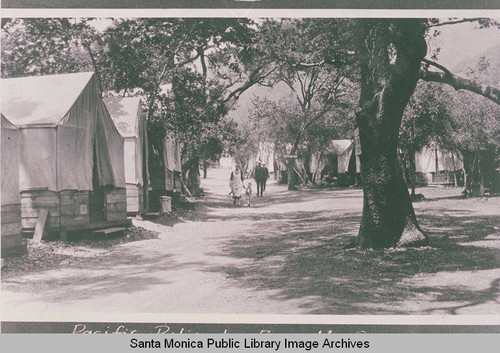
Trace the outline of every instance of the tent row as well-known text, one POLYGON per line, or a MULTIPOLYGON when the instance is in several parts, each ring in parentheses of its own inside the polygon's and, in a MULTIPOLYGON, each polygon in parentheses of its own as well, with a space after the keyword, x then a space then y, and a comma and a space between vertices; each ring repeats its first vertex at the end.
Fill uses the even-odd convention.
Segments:
POLYGON ((2 79, 1 84, 2 151, 1 156, 2 176, 1 182, 2 256, 22 249, 22 233, 33 233, 39 222, 43 221, 43 215, 47 214, 45 229, 64 236, 66 232, 128 225, 127 215, 146 211, 148 207, 149 182, 148 165, 148 145, 146 123, 139 98, 125 98, 101 99, 94 72, 2 79))
MULTIPOLYGON (((295 158, 295 170, 312 182, 317 183, 323 181, 334 182, 338 185, 348 186, 358 182, 361 171, 361 158, 362 152, 359 137, 358 129, 355 129, 353 139, 332 140, 322 151, 313 154, 307 158, 295 158)), ((435 146, 433 147, 425 147, 415 154, 415 171, 418 176, 419 184, 423 185, 432 184, 456 184, 457 172, 462 172, 464 167, 462 156, 458 153, 447 152, 435 146)), ((287 170, 285 157, 275 156, 275 169, 282 182, 286 184, 286 176, 287 170)))

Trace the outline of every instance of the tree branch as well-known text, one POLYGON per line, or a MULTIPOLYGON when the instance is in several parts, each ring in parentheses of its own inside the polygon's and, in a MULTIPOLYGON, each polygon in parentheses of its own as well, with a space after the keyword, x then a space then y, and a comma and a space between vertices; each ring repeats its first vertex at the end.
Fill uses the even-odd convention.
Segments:
POLYGON ((445 67, 442 65, 432 61, 424 58, 423 60, 422 58, 422 62, 426 63, 439 69, 443 71, 446 75, 450 75, 453 76, 451 72, 445 67))
POLYGON ((435 27, 443 26, 447 25, 451 25, 469 22, 474 22, 479 20, 483 20, 486 18, 469 18, 467 19, 454 20, 450 21, 442 22, 428 25, 428 28, 435 27))
POLYGON ((262 69, 262 65, 260 67, 254 70, 250 73, 248 81, 236 89, 232 92, 224 99, 224 103, 225 103, 229 102, 232 98, 237 99, 238 99, 240 95, 255 84, 259 83, 261 81, 267 77, 273 72, 275 71, 276 67, 273 68, 266 73, 262 74, 263 75, 258 75, 261 69, 262 69))
POLYGON ((483 85, 474 80, 463 78, 452 73, 447 70, 443 73, 425 70, 420 71, 420 78, 428 82, 438 82, 450 85, 456 90, 467 90, 478 94, 483 96, 500 105, 500 90, 496 88, 491 86, 483 85))
POLYGON ((325 60, 321 60, 321 61, 314 63, 297 63, 292 66, 295 68, 309 68, 316 67, 324 65, 326 61, 325 60))

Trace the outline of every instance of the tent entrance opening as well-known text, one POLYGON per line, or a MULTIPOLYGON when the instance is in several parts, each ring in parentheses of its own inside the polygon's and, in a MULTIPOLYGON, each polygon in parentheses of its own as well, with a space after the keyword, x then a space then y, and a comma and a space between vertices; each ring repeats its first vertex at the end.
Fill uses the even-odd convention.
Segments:
POLYGON ((92 181, 93 189, 90 193, 89 198, 89 217, 91 223, 95 222, 106 221, 105 193, 104 187, 100 185, 99 180, 97 161, 96 146, 94 142, 93 155, 93 162, 92 181))

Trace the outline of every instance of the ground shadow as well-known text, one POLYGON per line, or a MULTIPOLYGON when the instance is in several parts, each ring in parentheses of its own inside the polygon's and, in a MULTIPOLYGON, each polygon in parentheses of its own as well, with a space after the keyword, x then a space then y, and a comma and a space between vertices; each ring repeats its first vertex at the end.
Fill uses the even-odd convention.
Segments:
POLYGON ((432 240, 431 247, 413 249, 377 250, 344 249, 345 245, 354 241, 361 217, 358 213, 339 215, 320 216, 316 213, 295 212, 280 216, 288 222, 268 222, 264 228, 256 228, 252 234, 243 234, 239 237, 226 243, 222 252, 226 256, 249 259, 246 267, 218 267, 210 270, 224 272, 238 280, 242 285, 257 289, 277 289, 276 300, 303 299, 305 313, 314 314, 405 314, 443 312, 455 314, 459 308, 470 307, 497 300, 499 293, 498 278, 492 278, 487 289, 464 289, 460 286, 444 282, 436 286, 407 286, 414 276, 438 276, 442 272, 482 271, 500 268, 498 250, 463 246, 463 242, 481 239, 492 232, 494 224, 498 225, 499 217, 490 216, 465 218, 457 216, 442 216, 436 212, 419 216, 423 227, 432 226, 433 231, 429 234, 432 240), (423 297, 429 304, 412 307, 399 304, 416 301, 423 297), (462 234, 466 237, 453 238, 458 234, 462 234))

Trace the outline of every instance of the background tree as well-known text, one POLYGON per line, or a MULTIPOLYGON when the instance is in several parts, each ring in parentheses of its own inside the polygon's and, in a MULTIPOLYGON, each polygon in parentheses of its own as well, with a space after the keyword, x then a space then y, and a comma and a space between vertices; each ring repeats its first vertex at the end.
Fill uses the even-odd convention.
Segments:
POLYGON ((220 104, 221 97, 215 94, 218 90, 209 86, 201 74, 189 69, 180 69, 172 76, 172 86, 168 93, 162 95, 162 110, 158 118, 164 125, 165 130, 174 133, 182 148, 183 173, 186 178, 187 185, 193 195, 197 195, 199 183, 199 165, 201 160, 216 162, 221 157, 230 127, 226 127, 227 122, 224 118, 227 112, 225 104, 220 104))
POLYGON ((54 19, 42 18, 21 19, 2 19, 2 78, 54 74, 70 73, 96 70, 91 55, 92 46, 97 46, 95 30, 86 23, 91 20, 78 21, 71 19, 60 18, 54 19))
MULTIPOLYGON (((430 26, 458 23, 454 21, 440 22, 436 20, 406 19, 361 19, 357 21, 358 52, 361 70, 361 94, 357 116, 362 150, 361 161, 364 201, 362 219, 357 242, 363 247, 388 247, 396 245, 402 236, 421 240, 420 243, 426 243, 427 237, 419 227, 397 157, 397 141, 403 112, 414 90, 419 79, 449 84, 456 89, 466 89, 485 96, 495 102, 500 104, 500 91, 492 87, 483 85, 473 80, 463 78, 453 74, 443 66, 425 58, 427 54, 426 35, 430 26), (430 71, 430 66, 442 71, 430 71)), ((480 20, 483 27, 491 22, 480 20)))
MULTIPOLYGON (((499 156, 500 146, 500 106, 483 97, 470 92, 454 92, 449 88, 444 96, 443 100, 447 102, 451 115, 453 125, 446 134, 450 136, 452 147, 460 151, 463 157, 466 180, 465 194, 479 197, 483 196, 488 187, 492 193, 498 191, 498 182, 495 170, 495 158, 499 156)), ((475 66, 468 68, 466 75, 469 79, 479 82, 496 85, 500 83, 498 67, 492 65, 485 57, 481 57, 475 66)))
MULTIPOLYGON (((273 20, 267 20, 260 26, 259 30, 262 40, 262 44, 266 49, 267 55, 274 63, 274 70, 268 81, 271 86, 283 82, 293 94, 296 107, 291 107, 289 113, 276 117, 288 126, 286 155, 297 156, 303 142, 311 154, 312 144, 308 148, 304 136, 314 137, 315 123, 324 125, 326 116, 332 117, 331 112, 348 106, 349 102, 347 91, 353 85, 352 81, 355 71, 353 65, 354 61, 351 49, 353 45, 348 29, 350 22, 342 19, 299 19, 289 20, 283 19, 279 21, 273 20), (286 117, 290 118, 288 123, 282 119, 286 117)), ((297 183, 297 176, 294 158, 287 158, 288 190, 294 190, 297 183)))
MULTIPOLYGON (((190 177, 189 185, 195 195, 198 188, 199 161, 209 161, 215 159, 221 152, 220 130, 223 124, 222 118, 230 107, 232 102, 247 89, 242 82, 258 83, 259 77, 251 76, 255 69, 251 67, 245 72, 253 36, 252 22, 245 19, 133 19, 122 21, 115 21, 115 25, 105 32, 106 54, 110 59, 106 68, 115 89, 124 94, 141 94, 146 97, 148 115, 148 119, 156 128, 160 120, 165 119, 163 128, 151 134, 160 140, 151 140, 152 145, 160 145, 164 135, 158 131, 171 131, 183 142, 185 162, 183 174, 190 177), (185 84, 193 91, 183 88, 180 82, 185 84), (188 107, 187 102, 193 105, 188 107)), ((160 152, 161 148, 152 148, 153 158, 155 151, 160 152)), ((162 161, 161 157, 157 155, 157 160, 162 161)))

